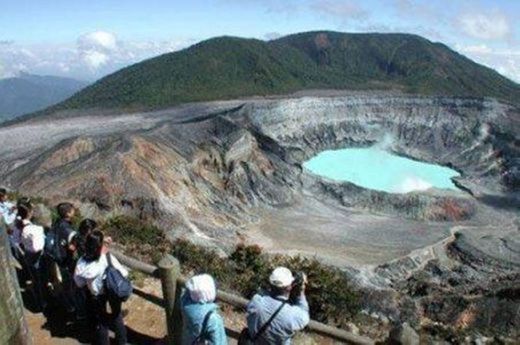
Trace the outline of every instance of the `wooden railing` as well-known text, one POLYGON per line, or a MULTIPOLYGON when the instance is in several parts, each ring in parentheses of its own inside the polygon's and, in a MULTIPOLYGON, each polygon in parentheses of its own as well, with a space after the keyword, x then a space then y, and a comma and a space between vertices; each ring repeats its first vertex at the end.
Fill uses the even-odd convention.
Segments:
MULTIPOLYGON (((154 266, 135 259, 116 251, 111 252, 117 257, 121 263, 131 269, 161 280, 163 294, 163 298, 161 306, 165 309, 168 332, 168 344, 180 344, 182 337, 182 323, 180 297, 182 288, 186 282, 186 278, 182 277, 179 261, 170 255, 166 255, 159 261, 158 266, 154 266)), ((372 339, 362 336, 315 321, 311 320, 306 329, 311 332, 351 344, 367 345, 376 343, 372 339)), ((239 296, 219 290, 217 292, 217 300, 241 309, 245 309, 249 300, 239 296)))

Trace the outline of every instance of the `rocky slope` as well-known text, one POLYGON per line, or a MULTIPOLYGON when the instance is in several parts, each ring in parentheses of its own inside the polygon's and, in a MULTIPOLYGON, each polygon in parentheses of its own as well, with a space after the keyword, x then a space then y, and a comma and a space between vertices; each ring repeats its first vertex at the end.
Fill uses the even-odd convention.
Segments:
POLYGON ((187 105, 158 112, 115 116, 85 112, 72 119, 62 112, 52 123, 44 119, 0 127, 1 154, 0 179, 3 184, 27 194, 44 196, 54 202, 67 198, 79 204, 84 215, 103 217, 121 213, 130 213, 154 220, 169 231, 171 237, 186 236, 196 242, 224 250, 241 241, 260 244, 272 252, 312 254, 343 268, 367 291, 366 311, 396 323, 406 322, 414 328, 430 330, 428 334, 456 331, 476 330, 482 334, 501 334, 517 338, 520 318, 512 311, 519 306, 517 287, 520 266, 519 197, 520 120, 518 108, 489 99, 408 96, 391 93, 342 93, 326 94, 316 93, 276 99, 252 99, 187 105), (366 190, 348 183, 337 183, 312 175, 302 168, 302 162, 323 149, 380 144, 399 154, 452 167, 462 173, 456 181, 463 191, 451 192, 436 190, 398 195, 366 190), (477 316, 483 309, 493 310, 496 325, 477 316))

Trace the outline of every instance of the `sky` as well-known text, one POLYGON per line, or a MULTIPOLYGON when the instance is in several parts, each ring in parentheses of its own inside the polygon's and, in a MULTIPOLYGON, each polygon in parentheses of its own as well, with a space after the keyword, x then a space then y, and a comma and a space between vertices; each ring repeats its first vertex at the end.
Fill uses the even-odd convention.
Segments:
POLYGON ((0 0, 0 79, 16 76, 21 72, 48 75, 55 75, 92 81, 126 66, 157 55, 178 50, 205 39, 225 35, 255 38, 267 40, 298 32, 320 30, 330 30, 346 32, 404 32, 418 34, 436 42, 441 42, 479 63, 489 66, 510 79, 520 83, 520 0, 366 0, 362 1, 348 0, 144 0, 0 0))

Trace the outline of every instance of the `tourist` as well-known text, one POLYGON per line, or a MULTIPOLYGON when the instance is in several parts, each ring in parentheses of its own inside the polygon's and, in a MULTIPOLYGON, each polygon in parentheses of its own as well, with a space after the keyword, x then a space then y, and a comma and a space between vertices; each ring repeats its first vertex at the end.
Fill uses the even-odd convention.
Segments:
POLYGON ((301 281, 295 283, 295 279, 290 270, 284 267, 278 267, 272 273, 269 278, 270 290, 267 294, 256 294, 247 306, 247 324, 248 328, 246 331, 254 344, 290 344, 295 332, 302 330, 308 323, 310 319, 309 314, 309 309, 305 294, 305 287, 307 280, 304 274, 301 275, 301 281), (295 296, 294 300, 290 299, 292 289, 300 289, 299 294, 295 296))
POLYGON ((16 210, 14 220, 7 228, 8 235, 13 257, 16 259, 23 269, 17 272, 19 275, 20 286, 24 286, 25 281, 27 277, 25 276, 29 273, 26 268, 24 254, 25 256, 24 250, 22 244, 22 228, 21 223, 16 221, 19 219, 18 208, 22 205, 26 205, 30 204, 30 198, 26 197, 21 197, 17 202, 16 206, 12 207, 12 209, 16 210))
POLYGON ((23 257, 22 261, 26 274, 32 282, 32 290, 36 306, 39 310, 43 310, 46 304, 44 297, 43 275, 41 261, 45 240, 44 227, 32 223, 31 219, 33 215, 33 207, 30 201, 20 201, 17 206, 17 217, 15 221, 15 227, 20 233, 20 246, 23 251, 23 257))
MULTIPOLYGON (((75 265, 80 258, 85 255, 85 247, 86 239, 97 227, 97 221, 87 218, 80 222, 78 229, 78 233, 74 237, 72 241, 73 245, 76 249, 75 254, 75 265)), ((79 288, 76 286, 74 286, 74 292, 76 308, 76 321, 82 321, 86 320, 88 315, 87 310, 86 304, 87 298, 87 293, 86 288, 79 288)))
POLYGON ((85 242, 88 235, 94 231, 97 227, 97 221, 87 218, 80 222, 78 229, 78 232, 73 239, 73 244, 76 250, 75 254, 77 259, 81 258, 85 253, 85 242))
POLYGON ((94 344, 104 345, 109 343, 109 325, 114 324, 117 343, 122 345, 127 343, 127 332, 124 324, 121 307, 122 300, 107 293, 104 286, 105 272, 110 264, 124 276, 128 277, 128 272, 119 262, 114 256, 108 254, 108 247, 105 242, 103 232, 96 230, 86 237, 85 244, 85 253, 79 260, 76 266, 74 276, 74 280, 78 288, 88 288, 87 305, 88 317, 95 335, 94 344), (107 310, 107 304, 110 305, 111 314, 107 310))
POLYGON ((74 257, 76 249, 73 240, 76 234, 72 224, 72 220, 75 214, 75 207, 70 203, 65 202, 59 204, 56 208, 58 219, 54 224, 47 235, 45 247, 45 256, 47 260, 47 270, 56 276, 53 282, 61 284, 60 295, 60 300, 64 305, 67 312, 72 316, 74 315, 76 310, 75 291, 74 284, 72 279, 75 263, 74 257))
POLYGON ((12 203, 7 200, 7 190, 4 188, 0 188, 0 215, 2 218, 3 223, 7 226, 10 226, 14 221, 16 217, 16 208, 12 203))
POLYGON ((5 188, 0 188, 0 222, 3 223, 8 234, 9 242, 11 250, 13 257, 19 261, 21 260, 21 256, 20 243, 21 239, 20 237, 20 233, 13 224, 16 218, 16 206, 9 202, 7 198, 7 192, 5 188))
POLYGON ((209 274, 203 274, 192 277, 186 284, 186 289, 182 297, 183 335, 182 344, 186 345, 199 344, 209 344, 218 345, 227 344, 227 340, 223 320, 218 311, 218 307, 215 302, 216 294, 216 289, 214 280, 209 274))

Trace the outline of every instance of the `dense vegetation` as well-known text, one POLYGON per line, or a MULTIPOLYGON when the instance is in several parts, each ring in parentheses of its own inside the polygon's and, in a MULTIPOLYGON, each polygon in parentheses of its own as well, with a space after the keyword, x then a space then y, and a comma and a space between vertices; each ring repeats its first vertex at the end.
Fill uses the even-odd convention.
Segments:
POLYGON ((137 109, 159 108, 187 102, 235 98, 240 96, 280 94, 306 89, 396 89, 411 93, 468 96, 489 96, 516 103, 520 97, 520 86, 489 68, 479 65, 439 43, 434 43, 418 36, 406 34, 351 34, 332 32, 311 32, 293 35, 267 42, 258 40, 229 37, 219 37, 202 42, 184 50, 159 56, 126 68, 106 77, 54 108, 54 110, 72 108, 114 108, 137 109))
POLYGON ((172 244, 165 240, 164 233, 158 228, 136 218, 127 216, 117 216, 106 221, 102 227, 104 232, 112 236, 115 241, 125 247, 125 252, 152 260, 158 260, 163 253, 170 253, 180 260, 184 275, 208 273, 214 276, 220 288, 229 291, 233 291, 249 298, 261 288, 265 288, 269 274, 274 267, 282 265, 288 267, 294 272, 302 271, 308 274, 309 282, 307 294, 313 318, 325 322, 333 323, 337 325, 344 325, 356 315, 360 308, 360 295, 353 288, 346 275, 338 269, 324 265, 317 261, 300 257, 279 256, 269 256, 263 253, 260 247, 252 246, 238 245, 228 257, 219 256, 215 251, 194 244, 188 241, 180 239, 172 244))

